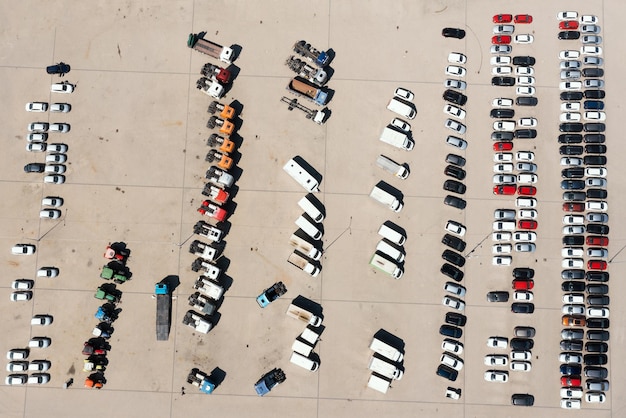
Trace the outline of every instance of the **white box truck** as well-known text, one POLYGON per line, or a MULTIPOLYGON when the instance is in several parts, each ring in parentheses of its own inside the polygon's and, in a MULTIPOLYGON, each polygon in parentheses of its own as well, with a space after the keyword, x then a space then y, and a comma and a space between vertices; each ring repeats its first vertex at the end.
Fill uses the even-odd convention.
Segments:
POLYGON ((317 276, 321 270, 318 266, 310 262, 310 261, 304 254, 300 253, 295 249, 294 252, 290 254, 287 261, 291 264, 295 266, 313 277, 317 277, 317 276))
POLYGON ((404 357, 401 351, 394 347, 374 337, 371 343, 369 348, 382 356, 395 362, 402 362, 404 357))
POLYGON ((295 249, 313 260, 318 261, 321 257, 322 251, 314 245, 305 239, 306 234, 300 229, 293 234, 291 236, 289 241, 291 246, 295 247, 295 249))
POLYGON ((408 151, 412 150, 414 147, 414 142, 410 139, 406 133, 398 131, 388 126, 383 129, 383 130, 380 136, 380 141, 384 142, 398 148, 408 151))
POLYGON ((319 192, 319 184, 317 180, 297 161, 302 159, 297 156, 291 159, 283 166, 283 170, 287 173, 306 190, 309 192, 319 192))
POLYGON ((299 339, 296 339, 292 345, 292 351, 300 354, 307 357, 312 353, 313 347, 306 342, 299 339))
POLYGON ((303 331, 299 337, 300 338, 305 341, 306 341, 313 346, 317 345, 316 344, 319 339, 320 335, 308 326, 303 330, 303 331))
POLYGON ((396 212, 400 212, 403 208, 403 204, 393 195, 386 191, 382 189, 377 185, 373 187, 373 188, 370 194, 371 198, 388 207, 392 210, 396 212))
POLYGON ((403 245, 406 241, 406 237, 403 233, 399 232, 401 228, 395 224, 390 221, 386 221, 386 222, 382 224, 377 233, 384 238, 398 245, 403 245))
POLYGON ((382 393, 386 394, 391 384, 392 380, 380 375, 374 372, 370 376, 367 386, 372 389, 382 393))
POLYGON ((399 369, 396 365, 389 362, 383 357, 377 354, 373 354, 375 355, 370 359, 369 369, 387 378, 396 380, 400 380, 403 375, 403 371, 399 369))
POLYGON ((383 155, 378 155, 376 162, 377 166, 388 172, 396 177, 401 179, 405 179, 409 176, 409 172, 405 164, 399 164, 387 157, 383 155))
POLYGON ((317 224, 304 212, 300 217, 297 218, 295 222, 298 227, 310 237, 315 240, 320 240, 323 235, 322 231, 318 228, 317 224))
POLYGON ((322 318, 317 316, 303 308, 293 304, 289 305, 287 312, 286 310, 286 315, 295 319, 305 322, 310 325, 314 327, 319 327, 322 323, 322 318))
POLYGON ((384 254, 388 256, 399 263, 402 263, 405 259, 405 255, 403 251, 399 248, 398 248, 389 241, 383 239, 379 241, 376 247, 376 251, 384 254))
POLYGON ((290 362, 298 366, 313 372, 318 370, 319 366, 318 362, 300 354, 296 352, 292 352, 292 354, 290 358, 290 362))
POLYGON ((299 200, 298 204, 302 209, 306 213, 317 223, 322 222, 325 216, 321 209, 323 208, 323 205, 313 194, 309 193, 299 200))
POLYGON ((394 262, 388 259, 380 253, 376 252, 372 257, 370 261, 370 265, 389 275, 390 275, 396 279, 400 279, 404 273, 402 268, 400 267, 394 262))
POLYGON ((413 106, 402 100, 394 96, 387 105, 387 109, 401 116, 405 117, 409 119, 414 119, 416 115, 416 110, 413 106))

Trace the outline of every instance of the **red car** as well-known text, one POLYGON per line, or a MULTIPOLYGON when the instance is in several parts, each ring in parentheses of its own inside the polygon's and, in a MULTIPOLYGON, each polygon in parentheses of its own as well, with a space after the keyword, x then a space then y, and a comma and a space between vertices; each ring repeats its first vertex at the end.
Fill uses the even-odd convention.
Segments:
POLYGON ((531 15, 525 14, 521 14, 523 15, 515 15, 514 19, 514 23, 523 24, 528 24, 532 23, 533 19, 531 15))
POLYGON ((537 191, 536 187, 532 186, 519 186, 517 190, 518 195, 533 196, 535 195, 537 191))
POLYGON ((534 285, 534 281, 531 279, 514 279, 512 282, 512 288, 516 290, 529 290, 533 289, 534 285))
POLYGON ((496 45, 505 44, 510 44, 511 42, 511 36, 507 35, 496 35, 492 37, 492 44, 498 44, 496 45))
POLYGON ((570 212, 584 212, 585 210, 585 203, 567 202, 563 204, 563 211, 570 212))
POLYGON ((509 151, 513 149, 513 143, 511 142, 495 142, 493 145, 493 150, 496 151, 509 151))
POLYGON ((498 14, 493 16, 493 23, 508 23, 512 22, 513 16, 510 14, 498 14))
POLYGON ((559 24, 559 29, 564 30, 574 30, 578 29, 579 25, 577 21, 561 21, 559 24))
POLYGON ((514 185, 497 185, 493 187, 493 193, 497 195, 514 195, 516 191, 517 187, 514 185))
POLYGON ((518 223, 518 228, 523 229, 535 230, 537 228, 538 224, 536 221, 532 220, 519 220, 518 223))
POLYGON ((600 271, 606 270, 607 266, 607 265, 606 261, 600 260, 589 260, 587 264, 587 269, 590 270, 602 270, 600 271))
POLYGON ((562 377, 561 378, 561 385, 565 387, 568 386, 580 386, 581 384, 581 380, 580 376, 564 376, 562 377))
POLYGON ((609 245, 609 239, 608 237, 600 236, 587 236, 586 239, 586 245, 591 246, 596 246, 605 247, 609 245))

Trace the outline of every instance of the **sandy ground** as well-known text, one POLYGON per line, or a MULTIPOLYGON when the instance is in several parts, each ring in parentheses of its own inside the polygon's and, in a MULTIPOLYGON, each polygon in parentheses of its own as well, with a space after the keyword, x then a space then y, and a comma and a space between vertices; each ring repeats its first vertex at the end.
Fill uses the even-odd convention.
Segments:
MULTIPOLYGON (((558 147, 558 50, 581 43, 556 40, 558 5, 532 0, 522 9, 514 2, 444 0, 415 2, 301 1, 176 1, 83 3, 66 1, 13 3, 5 12, 0 37, 0 74, 5 81, 1 124, 6 130, 0 176, 5 197, 0 223, 4 280, 0 351, 25 346, 31 336, 51 336, 52 347, 32 350, 30 359, 51 359, 51 383, 41 387, 0 387, 0 402, 5 417, 76 416, 93 415, 184 417, 202 412, 233 417, 259 417, 450 416, 570 416, 559 408, 561 196, 558 147), (521 316, 485 301, 485 292, 510 288, 510 268, 492 268, 490 235, 493 209, 513 206, 512 199, 491 194, 492 159, 489 110, 492 97, 514 97, 513 89, 490 86, 491 16, 496 13, 531 13, 535 21, 524 28, 536 37, 533 45, 514 47, 514 54, 535 55, 538 105, 523 112, 540 120, 537 140, 517 140, 516 150, 533 149, 539 168, 539 236, 536 254, 514 256, 514 265, 536 269, 535 315, 521 316), (188 33, 202 31, 214 42, 242 47, 235 65, 240 71, 224 102, 236 101, 242 107, 236 190, 225 253, 227 290, 217 326, 207 335, 199 335, 181 323, 196 274, 189 269, 194 258, 187 250, 203 188, 209 98, 194 88, 201 65, 213 59, 185 47, 188 33), (448 383, 434 374, 441 353, 438 329, 446 311, 441 305, 443 276, 439 273, 442 229, 447 219, 456 219, 468 226, 466 275, 468 323, 463 335, 465 366, 454 385, 464 391, 459 402, 443 397, 448 383), (134 279, 120 286, 124 299, 111 342, 105 389, 98 391, 83 388, 81 347, 96 324, 93 314, 100 304, 94 298, 106 244, 124 241, 132 251, 128 264, 134 279), (467 209, 463 212, 443 206, 444 157, 452 149, 444 144, 443 73, 450 50, 468 54, 467 209), (335 52, 330 121, 319 127, 279 102, 291 73, 282 63, 299 38, 335 52), (323 175, 319 197, 325 204, 323 272, 315 280, 285 262, 303 190, 281 170, 281 166, 294 155, 300 155, 323 175), (482 378, 489 335, 511 336, 515 325, 531 325, 537 328, 531 373, 512 373, 508 384, 487 383, 482 378), (36 121, 71 123, 71 133, 51 135, 50 141, 69 144, 67 182, 63 185, 44 185, 40 175, 23 173, 22 165, 45 157, 24 151, 26 124, 36 121), (312 374, 289 363, 290 345, 305 325, 283 315, 290 301, 300 294, 322 304, 325 330, 315 350, 321 358, 320 371, 312 374), (367 388, 371 336, 382 327, 405 341, 405 376, 384 395, 367 388), (417 147, 410 152, 393 149, 376 138, 393 116, 384 106, 398 85, 414 91, 418 116, 411 123, 417 147), (378 239, 376 231, 384 220, 392 220, 407 229, 405 276, 398 282, 372 270, 367 263, 378 239), (154 284, 169 274, 179 276, 170 339, 156 342, 154 284), (33 302, 9 303, 10 282, 18 277, 33 278, 38 267, 51 265, 61 268, 58 279, 37 279, 33 302), (372 201, 367 194, 381 178, 404 192, 405 209, 397 215, 372 201), (208 372, 217 367, 227 375, 212 396, 203 395, 184 381, 192 366, 208 372), (61 79, 43 72, 46 65, 63 60, 73 68, 64 78, 78 85, 72 95, 50 95, 49 84, 61 79), (273 366, 284 368, 288 380, 263 399, 256 396, 252 384, 273 366), (411 177, 402 182, 374 166, 379 153, 410 165, 411 177), (50 194, 64 197, 63 220, 39 220, 40 199, 50 194), (69 114, 27 113, 22 106, 28 101, 67 102, 74 106, 69 114), (254 299, 262 290, 281 279, 289 292, 264 310, 259 309, 254 299), (9 248, 17 242, 37 243, 36 256, 12 257, 9 248), (510 407, 512 393, 534 393, 534 409, 510 407), (39 312, 54 315, 53 326, 31 329, 28 318, 39 312), (440 37, 442 26, 464 27, 469 35, 461 41, 440 37), (76 381, 68 391, 61 388, 69 377, 76 381)), ((568 9, 598 16, 602 29, 609 119, 616 120, 621 108, 617 69, 625 63, 619 46, 622 5, 616 1, 570 1, 568 9)), ((610 391, 605 405, 583 404, 586 417, 618 417, 624 409, 625 366, 616 355, 624 350, 624 306, 615 303, 625 284, 611 281, 610 391)), ((608 122, 612 276, 621 276, 625 232, 616 210, 623 202, 617 123, 608 122)))

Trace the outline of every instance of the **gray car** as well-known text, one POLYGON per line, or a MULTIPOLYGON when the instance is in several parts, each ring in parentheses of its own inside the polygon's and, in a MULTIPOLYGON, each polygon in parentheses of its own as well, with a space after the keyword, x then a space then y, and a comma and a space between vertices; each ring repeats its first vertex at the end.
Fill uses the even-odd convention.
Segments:
POLYGON ((581 329, 563 329, 561 333, 561 338, 565 340, 580 340, 584 338, 584 331, 581 329))

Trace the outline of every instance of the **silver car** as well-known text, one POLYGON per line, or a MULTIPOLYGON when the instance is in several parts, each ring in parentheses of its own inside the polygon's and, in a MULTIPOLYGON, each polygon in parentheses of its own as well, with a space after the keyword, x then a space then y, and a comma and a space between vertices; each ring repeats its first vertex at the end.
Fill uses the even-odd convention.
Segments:
POLYGON ((602 42, 602 38, 601 36, 591 35, 585 35, 581 37, 581 40, 583 44, 591 44, 595 45, 603 43, 602 42))

